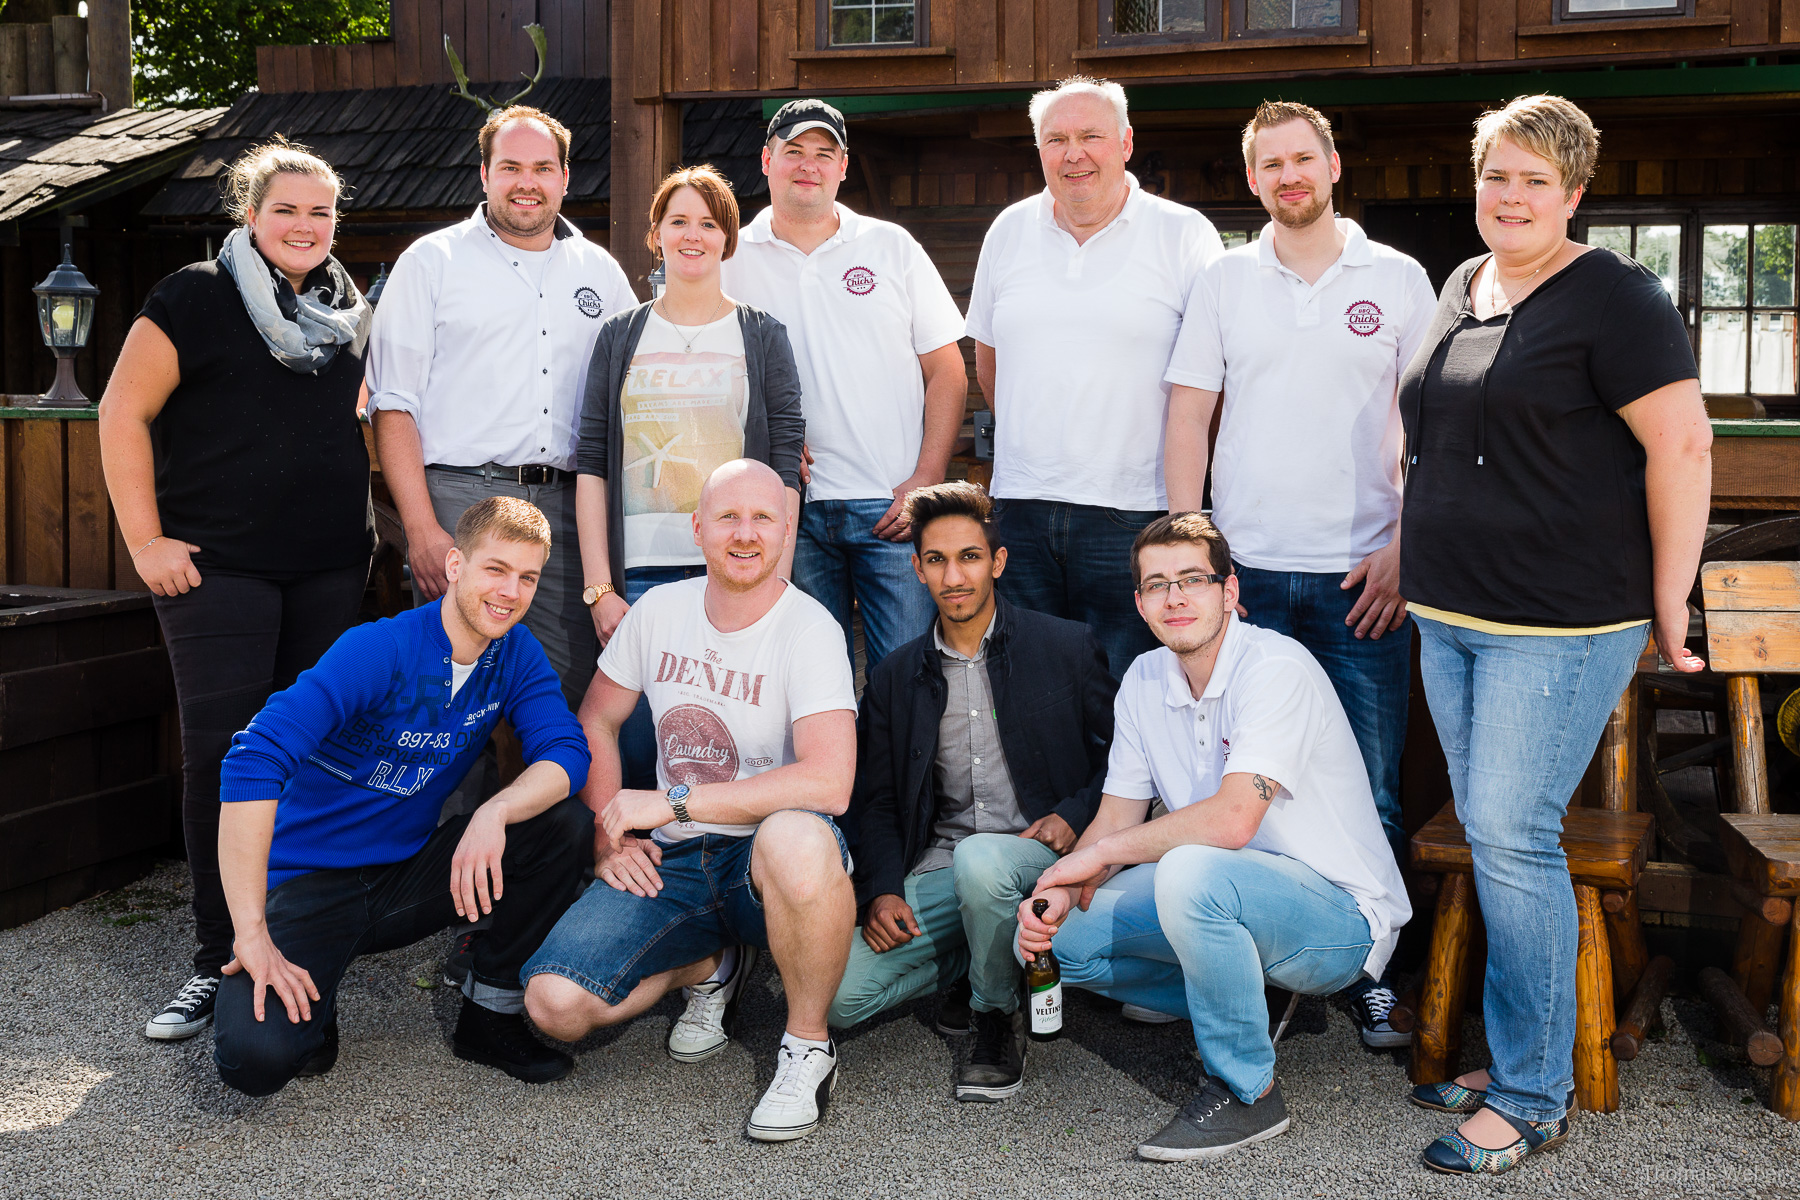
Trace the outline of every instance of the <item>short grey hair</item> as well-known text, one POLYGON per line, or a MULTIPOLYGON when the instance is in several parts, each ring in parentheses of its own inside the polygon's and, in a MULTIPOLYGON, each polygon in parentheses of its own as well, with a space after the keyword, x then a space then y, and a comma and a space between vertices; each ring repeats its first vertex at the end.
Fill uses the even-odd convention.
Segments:
POLYGON ((1125 91, 1118 83, 1075 74, 1060 81, 1052 88, 1037 92, 1030 101, 1029 111, 1034 143, 1040 143, 1040 128, 1045 117, 1055 102, 1072 95, 1089 95, 1099 97, 1111 105, 1116 115, 1121 139, 1129 128, 1128 107, 1125 91))

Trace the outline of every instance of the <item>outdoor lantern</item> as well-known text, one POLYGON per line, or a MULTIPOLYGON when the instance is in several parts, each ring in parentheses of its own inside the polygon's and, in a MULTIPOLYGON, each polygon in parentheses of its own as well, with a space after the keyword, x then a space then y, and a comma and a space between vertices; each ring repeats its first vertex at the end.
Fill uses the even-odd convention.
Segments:
POLYGON ((666 287, 666 271, 664 262, 659 258, 657 262, 646 278, 651 294, 652 301, 661 297, 666 287))
POLYGON ((74 358, 86 344, 90 334, 98 289, 90 283, 73 263, 71 246, 65 242, 62 261, 41 284, 34 288, 42 336, 57 358, 57 372, 51 388, 38 402, 38 407, 83 407, 92 403, 78 388, 74 372, 74 358))
POLYGON ((378 274, 373 280, 368 290, 365 294, 366 301, 372 308, 378 305, 382 293, 387 283, 388 275, 385 263, 380 263, 378 274))

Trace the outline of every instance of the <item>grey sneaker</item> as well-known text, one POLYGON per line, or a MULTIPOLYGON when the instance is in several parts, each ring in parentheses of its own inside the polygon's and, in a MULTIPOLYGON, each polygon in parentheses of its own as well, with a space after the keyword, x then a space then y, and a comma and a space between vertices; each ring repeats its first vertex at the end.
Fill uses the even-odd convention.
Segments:
POLYGON ((960 1072, 955 1087, 955 1096, 958 1101, 992 1103, 1007 1099, 1018 1092, 1022 1083, 1022 1066, 1028 1043, 1025 1009, 1022 1005, 1011 1014, 980 1010, 974 1014, 975 1039, 969 1059, 960 1072))
POLYGON ((1364 1043, 1371 1048, 1386 1049, 1409 1046, 1412 1035, 1394 1030, 1389 1022, 1390 1013, 1397 1003, 1396 993, 1385 983, 1365 979, 1352 989, 1351 1011, 1364 1043))
POLYGON ((677 1061, 691 1063, 702 1061, 720 1052, 728 1045, 734 1028, 740 995, 757 961, 758 947, 747 945, 738 947, 735 968, 726 980, 691 986, 685 989, 687 1001, 684 1011, 671 1028, 667 1043, 668 1054, 677 1061))
POLYGON ((1141 1158, 1157 1161, 1179 1161, 1212 1157, 1277 1136, 1287 1131, 1290 1121, 1277 1083, 1253 1105, 1244 1105, 1220 1080, 1204 1074, 1201 1088, 1161 1131, 1136 1149, 1141 1158))

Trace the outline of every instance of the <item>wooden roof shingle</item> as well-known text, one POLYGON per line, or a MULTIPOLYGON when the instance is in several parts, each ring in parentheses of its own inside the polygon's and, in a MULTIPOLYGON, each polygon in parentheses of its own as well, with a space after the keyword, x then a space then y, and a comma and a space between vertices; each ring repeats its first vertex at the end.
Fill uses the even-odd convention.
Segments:
POLYGON ((82 194, 107 185, 110 177, 134 179, 181 154, 226 114, 224 109, 130 109, 103 115, 89 110, 48 109, 0 112, 0 221, 18 220, 41 210, 79 202, 82 194))

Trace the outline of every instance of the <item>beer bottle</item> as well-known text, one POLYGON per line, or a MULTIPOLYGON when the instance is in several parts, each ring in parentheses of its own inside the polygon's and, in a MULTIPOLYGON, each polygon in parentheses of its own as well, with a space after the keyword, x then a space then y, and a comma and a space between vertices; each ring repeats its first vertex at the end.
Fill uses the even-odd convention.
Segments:
MULTIPOLYGON (((1063 998, 1059 966, 1053 951, 1047 950, 1038 953, 1026 967, 1026 979, 1030 1008, 1030 1035, 1034 1040, 1047 1041, 1060 1037, 1063 1021, 1063 998)), ((1033 902, 1033 912, 1041 920, 1048 906, 1048 900, 1039 898, 1033 902)))

